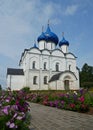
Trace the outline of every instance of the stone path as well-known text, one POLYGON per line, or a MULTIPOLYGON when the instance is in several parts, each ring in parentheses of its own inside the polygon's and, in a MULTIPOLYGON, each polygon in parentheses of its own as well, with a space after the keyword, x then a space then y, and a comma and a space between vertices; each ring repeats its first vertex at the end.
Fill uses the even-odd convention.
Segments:
POLYGON ((93 130, 93 115, 89 115, 75 112, 62 110, 55 108, 45 106, 33 103, 29 104, 31 105, 31 124, 30 128, 32 128, 29 130, 93 130))

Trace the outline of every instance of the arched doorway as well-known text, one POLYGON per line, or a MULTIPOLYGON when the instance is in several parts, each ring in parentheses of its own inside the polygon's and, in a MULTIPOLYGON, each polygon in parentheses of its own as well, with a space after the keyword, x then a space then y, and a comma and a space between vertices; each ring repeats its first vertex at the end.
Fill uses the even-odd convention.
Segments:
POLYGON ((70 78, 71 80, 70 76, 65 76, 64 79, 64 88, 65 90, 69 90, 70 88, 70 78))
POLYGON ((64 80, 64 86, 65 90, 69 90, 69 80, 64 80))

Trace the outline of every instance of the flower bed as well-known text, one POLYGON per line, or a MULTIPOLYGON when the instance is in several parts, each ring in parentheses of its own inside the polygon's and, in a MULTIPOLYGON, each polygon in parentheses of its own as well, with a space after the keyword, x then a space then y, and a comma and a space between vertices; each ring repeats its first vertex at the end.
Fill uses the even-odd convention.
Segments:
POLYGON ((57 93, 58 92, 54 93, 50 93, 50 92, 46 94, 40 93, 36 93, 30 94, 29 93, 28 98, 31 102, 40 103, 44 105, 58 108, 68 110, 82 112, 88 112, 91 105, 92 107, 93 105, 93 95, 88 92, 88 91, 84 89, 80 89, 79 91, 72 91, 72 92, 70 91, 66 93, 59 92, 57 93))
POLYGON ((25 130, 29 130, 29 123, 30 123, 29 121, 30 117, 28 113, 29 109, 30 111, 29 106, 30 105, 26 102, 25 97, 25 93, 23 91, 13 92, 9 89, 7 90, 9 91, 1 91, 0 94, 0 130, 16 129, 25 130))

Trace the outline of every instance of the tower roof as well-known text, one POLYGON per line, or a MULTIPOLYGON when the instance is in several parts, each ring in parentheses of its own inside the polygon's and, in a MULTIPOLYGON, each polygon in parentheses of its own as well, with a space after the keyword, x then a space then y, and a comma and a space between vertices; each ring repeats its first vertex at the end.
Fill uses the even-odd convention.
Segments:
POLYGON ((38 37, 37 41, 40 42, 38 41, 45 40, 47 42, 52 42, 56 44, 57 45, 59 40, 57 35, 51 31, 49 24, 48 25, 46 31, 47 32, 42 32, 42 34, 38 37))
POLYGON ((62 39, 59 43, 60 48, 62 45, 66 45, 69 46, 69 43, 66 39, 65 41, 64 35, 62 39))
POLYGON ((37 39, 38 42, 42 40, 46 40, 46 38, 44 32, 41 33, 41 34, 37 39))

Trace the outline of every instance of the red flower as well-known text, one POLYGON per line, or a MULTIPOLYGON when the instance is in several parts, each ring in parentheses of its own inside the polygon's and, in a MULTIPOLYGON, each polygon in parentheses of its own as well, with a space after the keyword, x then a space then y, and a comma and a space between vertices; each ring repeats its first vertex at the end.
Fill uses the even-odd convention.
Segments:
POLYGON ((75 104, 71 103, 70 106, 71 108, 75 108, 75 104))
POLYGON ((78 98, 79 101, 83 103, 85 99, 84 96, 82 96, 78 98))
POLYGON ((48 105, 48 101, 44 100, 46 101, 43 101, 43 105, 48 105))

